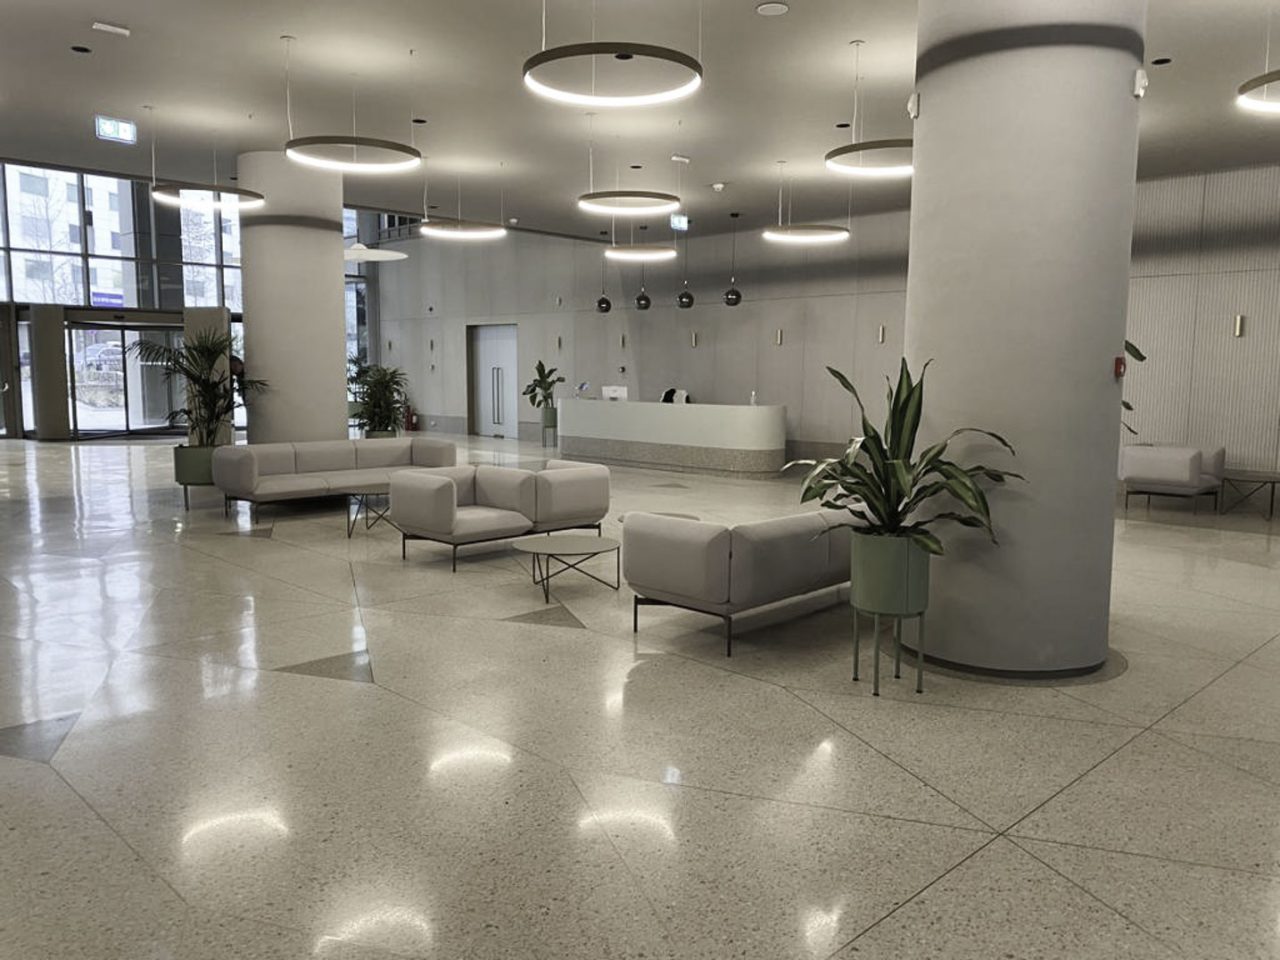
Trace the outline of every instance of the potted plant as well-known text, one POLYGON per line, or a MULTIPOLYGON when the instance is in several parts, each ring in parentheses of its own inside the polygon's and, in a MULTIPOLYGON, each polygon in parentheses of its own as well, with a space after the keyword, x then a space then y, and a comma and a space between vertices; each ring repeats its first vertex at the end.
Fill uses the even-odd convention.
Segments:
POLYGON ((528 397, 532 406, 541 409, 542 425, 544 429, 557 427, 557 413, 554 403, 554 390, 556 385, 565 382, 564 376, 556 376, 557 368, 547 369, 542 361, 538 361, 535 366, 535 378, 523 389, 523 395, 528 397))
POLYGON ((347 381, 349 394, 348 405, 348 421, 354 421, 359 419, 361 405, 359 400, 355 398, 357 394, 357 386, 369 367, 362 355, 353 354, 348 357, 348 368, 347 381))
POLYGON ((214 448, 229 441, 228 428, 235 410, 242 405, 246 394, 266 389, 266 381, 245 378, 242 364, 232 355, 233 337, 228 333, 205 329, 184 338, 177 347, 156 340, 139 339, 130 346, 141 362, 161 367, 167 381, 180 378, 184 381, 185 407, 168 412, 170 425, 185 424, 189 432, 189 444, 177 446, 174 451, 175 481, 184 486, 212 484, 212 456, 214 448))
POLYGON ((360 407, 355 420, 369 438, 384 437, 393 437, 404 422, 409 403, 407 390, 408 382, 407 374, 401 369, 374 364, 366 366, 359 371, 353 382, 353 392, 360 407))
POLYGON ((845 375, 829 366, 827 370, 854 399, 861 414, 862 436, 851 440, 842 458, 793 462, 810 468, 802 487, 802 502, 817 500, 825 507, 849 512, 853 529, 851 565, 852 599, 861 611, 902 617, 923 613, 928 601, 930 556, 944 554, 943 543, 930 528, 943 521, 985 530, 996 543, 988 501, 979 481, 986 480, 999 484, 1019 474, 980 464, 963 466, 946 458, 948 444, 959 435, 974 433, 989 437, 1010 453, 1015 452, 1007 441, 993 432, 969 427, 957 429, 946 438, 916 454, 916 441, 924 400, 924 372, 914 381, 904 358, 896 386, 889 387, 887 416, 882 432, 870 423, 855 387, 845 375), (935 498, 944 496, 953 501, 940 510, 927 507, 935 498))

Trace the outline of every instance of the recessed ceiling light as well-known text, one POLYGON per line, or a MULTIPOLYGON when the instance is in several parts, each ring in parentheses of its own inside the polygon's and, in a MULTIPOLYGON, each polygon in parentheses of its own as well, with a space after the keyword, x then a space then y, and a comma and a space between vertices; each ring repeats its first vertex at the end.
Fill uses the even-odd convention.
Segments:
POLYGON ((726 187, 726 183, 717 181, 711 184, 712 191, 719 193, 724 191, 726 187))
POLYGON ((1166 56, 1160 56, 1151 60, 1151 64, 1157 66, 1163 66, 1172 63, 1172 57, 1166 56))
POLYGON ((131 36, 131 30, 126 26, 99 21, 92 23, 92 29, 96 31, 107 33, 127 38, 131 36))
POLYGON ((74 45, 70 47, 72 52, 79 54, 89 54, 93 52, 88 46, 80 45, 74 45))
POLYGON ((513 226, 518 225, 519 221, 519 217, 509 217, 508 220, 509 225, 513 226))
POLYGON ((631 164, 629 169, 635 170, 639 170, 643 168, 643 164, 631 164))
POLYGON ((424 118, 413 118, 412 123, 416 125, 423 125, 427 123, 427 120, 424 118))
POLYGON ((768 0, 757 5, 756 11, 759 15, 769 17, 781 16, 789 12, 789 4, 785 2, 778 2, 778 0, 768 0))
POLYGON ((840 129, 849 129, 851 126, 850 122, 839 122, 835 124, 835 128, 840 129))

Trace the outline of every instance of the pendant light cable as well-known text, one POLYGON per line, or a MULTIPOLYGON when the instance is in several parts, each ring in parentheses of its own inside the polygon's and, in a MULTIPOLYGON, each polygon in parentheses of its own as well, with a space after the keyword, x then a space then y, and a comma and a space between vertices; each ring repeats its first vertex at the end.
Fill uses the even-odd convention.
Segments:
POLYGON ((156 159, 157 145, 157 133, 153 106, 147 104, 144 108, 148 113, 151 136, 150 149, 151 177, 151 187, 153 192, 157 184, 157 177, 156 173, 157 167, 156 159))
POLYGON ((291 91, 291 45, 295 38, 291 36, 286 35, 281 37, 285 44, 285 100, 287 131, 289 140, 295 139, 292 110, 291 91))

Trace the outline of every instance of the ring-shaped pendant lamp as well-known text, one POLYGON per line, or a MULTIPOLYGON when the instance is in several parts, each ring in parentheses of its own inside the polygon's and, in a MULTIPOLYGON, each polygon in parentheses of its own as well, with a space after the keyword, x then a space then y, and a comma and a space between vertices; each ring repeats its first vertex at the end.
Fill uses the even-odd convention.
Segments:
POLYGON ((611 246, 605 249, 605 258, 613 261, 639 263, 661 262, 677 258, 677 251, 674 247, 658 244, 633 244, 625 246, 611 246))
POLYGON ((1271 83, 1280 82, 1280 70, 1275 70, 1254 77, 1246 81, 1238 87, 1236 103, 1240 108, 1254 112, 1268 114, 1280 114, 1280 100, 1267 100, 1253 94, 1259 91, 1265 95, 1266 89, 1271 83))
POLYGON ((638 190, 593 191, 582 195, 577 200, 578 208, 589 213, 625 217, 657 216, 679 211, 682 202, 677 195, 658 192, 638 190))
POLYGON ((795 245, 814 245, 838 243, 849 239, 851 233, 847 228, 828 224, 805 223, 770 226, 762 232, 763 239, 777 243, 795 245))
POLYGON ((204 210, 219 210, 228 212, 253 210, 263 207, 266 201, 264 195, 255 191, 212 184, 161 182, 152 187, 152 198, 163 205, 180 208, 204 210))
POLYGON ((420 234, 429 238, 456 241, 482 241, 499 239, 506 236, 507 230, 503 226, 472 221, 424 222, 419 228, 420 234))
POLYGON ((350 135, 300 137, 289 140, 285 146, 285 153, 290 159, 307 166, 353 174, 384 174, 401 172, 417 168, 421 162, 421 154, 415 147, 388 140, 350 135), (350 147, 353 159, 340 159, 326 155, 320 148, 335 146, 350 147), (355 158, 360 148, 376 152, 373 158, 355 158))
POLYGON ((357 242, 344 249, 344 261, 349 262, 385 262, 403 260, 409 256, 406 252, 376 248, 371 248, 360 242, 357 242))
POLYGON ((522 68, 524 83, 535 94, 558 102, 580 106, 607 108, 637 107, 667 103, 682 99, 694 93, 702 84, 703 68, 698 60, 680 51, 655 45, 606 41, 571 44, 546 49, 528 58, 522 68), (691 76, 685 82, 665 89, 630 95, 608 95, 574 91, 545 83, 533 75, 536 70, 548 64, 598 56, 611 56, 619 60, 643 59, 674 64, 687 70, 691 76))
POLYGON ((900 164, 868 165, 860 162, 870 154, 880 151, 911 149, 913 142, 910 138, 865 141, 842 146, 829 151, 824 158, 827 169, 851 177, 871 179, 892 179, 912 176, 913 164, 900 164))

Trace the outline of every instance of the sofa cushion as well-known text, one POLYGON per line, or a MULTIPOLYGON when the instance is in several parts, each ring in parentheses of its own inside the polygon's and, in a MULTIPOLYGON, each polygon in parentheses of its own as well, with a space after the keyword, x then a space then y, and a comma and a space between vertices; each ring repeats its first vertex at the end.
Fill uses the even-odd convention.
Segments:
POLYGON ((1184 486, 1190 490, 1199 487, 1202 470, 1202 456, 1200 450, 1193 448, 1138 445, 1122 447, 1120 461, 1120 478, 1131 488, 1144 487, 1152 483, 1168 486, 1184 486))
POLYGON ((389 438, 385 439, 362 439, 354 441, 357 469, 393 466, 408 465, 412 463, 411 453, 412 447, 409 438, 389 438))
POLYGON ((650 597, 649 591, 711 603, 725 604, 729 601, 729 569, 732 537, 729 528, 718 524, 630 511, 624 523, 622 556, 624 577, 637 593, 650 597))
POLYGON ((296 472, 300 474, 305 473, 356 469, 355 448, 351 440, 336 440, 334 441, 315 441, 295 443, 296 472))
POLYGON ((528 470, 481 465, 475 468, 475 504, 521 513, 532 523, 536 513, 536 475, 528 470))
POLYGON ((412 468, 412 473, 425 473, 447 477, 453 480, 456 488, 456 507, 475 505, 475 467, 471 465, 462 466, 427 468, 412 468))
POLYGON ((830 547, 827 540, 829 525, 816 511, 792 516, 742 524, 733 528, 730 567, 730 602, 736 608, 744 609, 807 593, 840 582, 832 579, 829 570, 830 547))
POLYGON ((458 543, 470 542, 521 535, 529 531, 533 525, 531 521, 524 513, 487 506, 469 506, 458 508, 454 525, 451 540, 458 543))
POLYGON ((457 512, 457 489, 454 479, 444 471, 405 468, 392 470, 389 477, 390 517, 393 523, 405 533, 441 538, 452 534, 457 512))
POLYGON ((280 500, 327 496, 330 491, 324 477, 314 474, 292 474, 261 477, 256 485, 252 499, 259 500, 280 500))
POLYGON ((391 469, 370 469, 369 468, 341 471, 328 471, 312 474, 325 480, 331 494, 388 493, 391 469))
POLYGON ((252 452, 256 463, 258 477, 285 474, 292 474, 296 472, 296 462, 294 445, 290 443, 266 443, 249 445, 248 449, 252 452))

